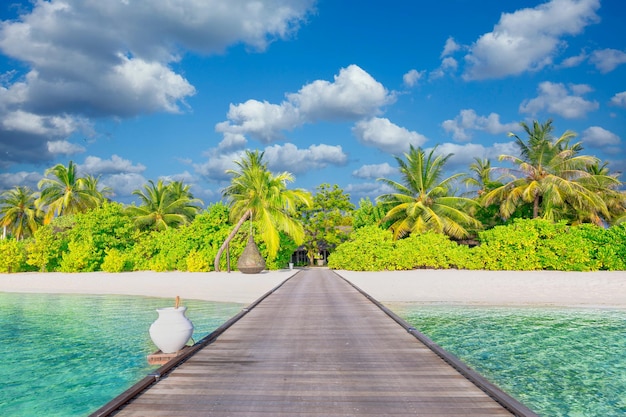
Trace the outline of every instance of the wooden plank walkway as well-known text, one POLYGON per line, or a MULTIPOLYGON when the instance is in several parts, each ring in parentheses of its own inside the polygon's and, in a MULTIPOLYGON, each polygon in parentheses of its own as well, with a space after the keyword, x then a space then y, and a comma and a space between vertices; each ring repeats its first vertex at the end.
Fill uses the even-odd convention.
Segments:
MULTIPOLYGON (((235 416, 417 416, 509 416, 513 414, 447 363, 360 292, 333 272, 326 269, 312 269, 299 272, 228 328, 210 344, 200 350, 118 411, 115 416, 235 416)), ((535 415, 518 403, 519 415, 535 415)))

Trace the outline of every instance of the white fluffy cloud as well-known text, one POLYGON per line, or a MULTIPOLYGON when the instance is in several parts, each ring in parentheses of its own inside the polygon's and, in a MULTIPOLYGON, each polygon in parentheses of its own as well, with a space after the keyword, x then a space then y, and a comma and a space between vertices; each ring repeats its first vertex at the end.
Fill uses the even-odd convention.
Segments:
POLYGON ((71 143, 67 141, 50 141, 47 143, 48 151, 52 154, 71 155, 84 152, 87 150, 82 146, 71 143))
POLYGON ((352 175, 357 178, 368 179, 373 179, 390 176, 398 172, 397 168, 392 167, 389 163, 384 163, 380 164, 363 165, 358 169, 353 171, 352 175))
MULTIPOLYGON (((347 164, 347 156, 343 151, 341 146, 334 146, 322 144, 314 145, 302 150, 290 142, 283 145, 272 145, 264 148, 264 159, 267 163, 269 169, 274 172, 286 171, 296 174, 325 168, 329 166, 341 166, 347 164)), ((206 153, 207 161, 202 164, 195 164, 195 171, 206 179, 213 182, 229 181, 230 177, 224 172, 227 170, 236 168, 234 161, 240 160, 244 153, 244 150, 227 153, 220 153, 218 149, 211 149, 206 153)))
POLYGON ((626 91, 615 94, 612 98, 610 102, 614 105, 622 107, 626 107, 626 91))
POLYGON ((616 146, 621 143, 621 139, 615 134, 601 127, 597 126, 591 126, 583 131, 581 139, 584 144, 594 148, 603 147, 607 147, 616 146))
POLYGON ((414 69, 411 69, 411 70, 404 74, 403 77, 403 81, 405 86, 409 87, 413 87, 418 84, 418 83, 423 77, 425 73, 425 71, 418 71, 414 69))
POLYGON ((487 158, 496 161, 500 155, 516 155, 520 152, 514 142, 505 142, 503 143, 495 143, 491 146, 487 147, 483 145, 471 143, 461 145, 452 143, 446 143, 442 144, 437 147, 437 154, 446 155, 450 153, 454 155, 448 160, 447 168, 454 170, 462 170, 467 168, 470 164, 474 162, 474 158, 487 158))
POLYGON ((385 118, 381 118, 373 117, 373 118, 362 120, 356 123, 352 130, 353 133, 359 142, 368 146, 372 146, 386 153, 399 154, 408 150, 411 144, 416 147, 424 144, 428 139, 421 134, 396 125, 385 118))
POLYGON ((226 8, 220 0, 179 0, 170 2, 143 0, 98 2, 78 0, 58 1, 36 1, 15 20, 3 22, 0 28, 0 49, 4 55, 20 63, 25 70, 22 75, 13 70, 2 75, 0 90, 0 152, 13 155, 13 162, 46 160, 52 157, 47 148, 47 143, 51 138, 63 140, 80 129, 80 124, 84 117, 129 117, 152 112, 179 112, 185 105, 185 99, 195 93, 195 88, 174 68, 183 53, 189 50, 203 54, 223 52, 230 45, 242 43, 261 51, 273 40, 290 36, 314 7, 314 0, 277 0, 262 3, 255 0, 238 0, 229 2, 226 8), (28 151, 15 149, 15 141, 28 141, 28 151))
POLYGON ((113 174, 102 178, 100 182, 103 186, 110 187, 114 192, 113 197, 119 198, 122 197, 127 197, 132 195, 133 191, 138 190, 143 190, 143 186, 147 184, 147 180, 140 173, 126 172, 122 173, 113 174))
POLYGON ((313 145, 305 149, 300 149, 291 143, 287 143, 283 145, 272 145, 264 149, 266 159, 270 168, 277 171, 288 171, 296 174, 306 172, 312 170, 319 170, 331 165, 340 166, 345 165, 347 161, 347 156, 343 151, 341 146, 334 146, 322 144, 318 145, 313 145))
POLYGON ((228 135, 240 135, 240 138, 246 135, 254 137, 264 143, 269 143, 283 138, 283 131, 295 128, 303 123, 298 110, 291 103, 285 102, 279 105, 270 103, 266 101, 262 102, 255 100, 249 100, 245 102, 237 105, 231 104, 227 116, 229 120, 216 124, 216 131, 223 133, 225 137, 228 135))
POLYGON ((622 51, 613 49, 605 49, 601 50, 597 50, 593 52, 590 58, 591 63, 593 63, 599 71, 603 73, 607 73, 612 71, 618 66, 622 64, 626 63, 626 53, 622 51))
POLYGON ((12 188, 16 186, 26 186, 30 187, 33 191, 37 190, 37 185, 39 181, 43 178, 42 174, 38 172, 31 172, 22 171, 14 173, 0 173, 0 190, 6 190, 12 188))
POLYGON ((444 58, 448 56, 461 49, 461 46, 451 37, 449 37, 446 41, 445 45, 440 57, 444 58))
POLYGON ((350 195, 352 199, 369 198, 373 200, 382 195, 394 192, 392 188, 387 185, 380 182, 367 182, 369 183, 350 184, 345 187, 344 191, 350 195))
POLYGON ((354 120, 378 114, 381 107, 394 101, 395 97, 386 90, 384 86, 359 67, 354 64, 340 70, 339 74, 334 77, 334 81, 318 80, 304 86, 296 93, 286 94, 287 99, 280 104, 250 100, 237 105, 231 104, 227 116, 228 120, 217 124, 216 131, 227 134, 251 135, 265 144, 284 138, 283 132, 307 123, 318 121, 331 121, 354 120))
POLYGON ((557 114, 565 118, 572 119, 584 117, 589 112, 597 110, 599 106, 598 102, 585 100, 581 95, 591 91, 590 87, 586 85, 572 85, 566 86, 562 83, 542 82, 538 88, 539 95, 535 98, 523 102, 519 107, 520 112, 534 115, 541 111, 557 114))
POLYGON ((110 159, 105 160, 95 156, 90 156, 86 157, 84 163, 78 165, 78 169, 82 172, 94 175, 108 174, 129 173, 141 173, 147 168, 141 164, 133 165, 132 162, 117 155, 112 155, 110 159))
POLYGON ((519 129, 519 124, 514 122, 503 124, 500 121, 500 116, 495 113, 491 113, 487 116, 478 116, 473 109, 463 109, 454 119, 443 121, 442 126, 445 131, 452 135, 455 141, 463 142, 471 140, 472 136, 469 131, 475 130, 479 131, 483 131, 494 135, 511 132, 519 129))
POLYGON ((463 78, 470 80, 497 78, 520 74, 527 71, 535 71, 553 63, 554 56, 564 44, 562 37, 580 34, 586 26, 600 21, 595 11, 600 7, 600 0, 552 0, 535 7, 523 9, 510 13, 503 13, 492 31, 483 35, 471 46, 469 54, 465 58, 468 65, 463 78))

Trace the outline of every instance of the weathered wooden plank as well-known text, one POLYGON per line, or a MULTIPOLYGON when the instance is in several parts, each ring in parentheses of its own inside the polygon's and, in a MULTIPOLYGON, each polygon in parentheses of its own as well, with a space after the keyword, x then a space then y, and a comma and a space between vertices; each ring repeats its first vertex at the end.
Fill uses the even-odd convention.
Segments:
POLYGON ((213 343, 203 348, 119 411, 118 416, 261 416, 409 415, 432 416, 511 416, 509 412, 418 340, 377 306, 331 271, 316 269, 300 272, 222 333, 213 343))

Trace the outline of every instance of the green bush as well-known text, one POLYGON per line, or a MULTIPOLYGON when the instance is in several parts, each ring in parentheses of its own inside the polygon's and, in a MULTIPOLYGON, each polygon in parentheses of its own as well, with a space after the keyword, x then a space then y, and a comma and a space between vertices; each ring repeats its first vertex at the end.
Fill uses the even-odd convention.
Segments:
POLYGON ((128 271, 132 269, 131 264, 128 259, 127 255, 115 248, 110 249, 106 250, 106 254, 103 262, 101 266, 102 271, 113 273, 128 271))
POLYGON ((573 228, 575 233, 581 236, 590 252, 594 269, 605 270, 626 270, 626 224, 617 225, 606 229, 589 224, 584 224, 573 228))
POLYGON ((390 231, 381 229, 376 226, 366 226, 354 232, 349 241, 342 244, 329 256, 329 268, 363 271, 399 270, 457 268, 463 268, 473 265, 469 248, 457 244, 444 235, 431 232, 420 234, 414 234, 406 238, 394 242, 390 231))
POLYGON ((26 258, 26 250, 24 242, 13 239, 4 239, 0 241, 0 273, 5 273, 20 272, 27 269, 26 258))
POLYGON ((36 267, 40 272, 53 271, 57 271, 61 262, 63 254, 68 249, 67 229, 73 225, 73 216, 63 216, 53 220, 50 224, 39 227, 31 239, 29 239, 26 247, 27 251, 27 263, 31 266, 36 267))
POLYGON ((376 226, 369 225, 357 229, 350 237, 348 241, 341 244, 331 253, 328 259, 328 267, 334 269, 341 269, 359 271, 374 271, 385 270, 390 266, 388 260, 393 258, 394 246, 391 231, 383 230, 376 226))

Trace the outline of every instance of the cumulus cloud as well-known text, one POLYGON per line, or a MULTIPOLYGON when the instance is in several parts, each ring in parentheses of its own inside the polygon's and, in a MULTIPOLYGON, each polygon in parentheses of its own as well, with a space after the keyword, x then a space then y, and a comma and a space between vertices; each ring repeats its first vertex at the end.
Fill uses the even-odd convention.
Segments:
POLYGON ((266 101, 262 102, 255 100, 249 100, 241 104, 235 105, 231 104, 227 116, 229 120, 216 124, 216 131, 223 133, 225 136, 230 135, 239 135, 239 140, 246 135, 250 135, 264 143, 268 143, 284 138, 283 131, 295 128, 303 123, 298 110, 291 103, 285 102, 279 105, 270 103, 266 101))
POLYGON ((590 62, 595 65, 598 70, 602 73, 607 73, 612 71, 618 66, 622 64, 626 63, 626 53, 622 51, 613 49, 595 50, 590 57, 590 62))
POLYGON ((422 78, 425 73, 425 71, 418 71, 414 69, 411 69, 411 70, 404 74, 403 77, 403 81, 405 86, 409 87, 413 87, 417 85, 422 78))
POLYGON ((86 157, 84 163, 78 165, 78 171, 97 176, 104 174, 133 173, 141 173, 147 168, 141 164, 133 165, 132 162, 117 155, 112 155, 110 159, 106 160, 95 156, 90 156, 86 157))
POLYGON ((514 142, 505 142, 503 143, 495 143, 491 146, 486 146, 479 144, 471 143, 463 144, 445 143, 438 146, 436 153, 442 155, 453 154, 450 158, 446 167, 453 171, 466 169, 470 164, 474 162, 474 158, 487 158, 496 161, 500 155, 516 155, 520 152, 514 142))
POLYGON ((226 134, 250 135, 263 143, 270 143, 284 138, 283 132, 305 124, 320 121, 333 121, 354 120, 378 114, 381 107, 394 101, 394 95, 388 92, 385 87, 357 65, 351 65, 340 70, 339 74, 334 77, 334 81, 318 80, 304 86, 296 93, 286 93, 286 100, 279 104, 250 100, 237 105, 231 104, 227 116, 228 120, 217 124, 216 131, 226 134))
POLYGON ((444 77, 446 74, 455 73, 458 67, 458 63, 457 60, 451 57, 445 57, 442 61, 440 67, 433 71, 429 75, 429 79, 432 80, 444 77))
POLYGON ((357 178, 368 179, 372 179, 384 177, 396 174, 398 170, 387 163, 379 164, 363 165, 358 169, 353 171, 352 175, 357 178))
POLYGON ((382 182, 366 182, 368 183, 348 184, 344 189, 344 191, 349 194, 353 199, 368 198, 374 200, 381 195, 391 193, 395 190, 382 182))
POLYGON ((279 0, 261 3, 254 0, 238 0, 223 8, 218 1, 179 0, 175 2, 128 1, 86 2, 81 0, 37 1, 16 20, 6 21, 0 26, 0 51, 26 69, 23 73, 11 70, 0 76, 0 151, 12 153, 11 162, 34 162, 53 158, 46 148, 48 140, 64 140, 81 129, 80 123, 88 117, 129 117, 152 112, 179 112, 186 106, 185 99, 195 94, 195 89, 186 78, 175 70, 175 65, 186 51, 208 54, 222 52, 230 45, 242 43, 262 52, 275 39, 290 37, 314 6, 314 0, 279 0), (19 152, 11 143, 28 141, 28 152, 21 142, 19 152))
POLYGON ((611 102, 611 104, 622 107, 626 107, 626 91, 618 93, 616 95, 612 97, 611 102))
POLYGON ((131 196, 134 190, 143 190, 143 186, 147 184, 146 178, 142 174, 131 172, 125 172, 123 173, 116 173, 102 178, 100 182, 103 186, 110 187, 114 192, 113 196, 118 198, 131 196))
POLYGON ((442 126, 445 131, 452 135, 454 141, 465 142, 471 140, 472 136, 470 131, 483 131, 494 135, 519 130, 519 124, 514 122, 503 124, 500 121, 500 116, 495 113, 491 113, 487 116, 478 116, 473 109, 463 109, 454 119, 443 121, 442 126))
POLYGON ((221 182, 230 180, 230 176, 226 174, 226 170, 236 168, 234 161, 236 160, 240 160, 244 153, 243 150, 233 152, 219 153, 216 149, 212 149, 208 151, 203 155, 207 158, 206 162, 199 164, 194 164, 194 169, 196 173, 200 175, 206 180, 212 182, 221 182))
POLYGON ((265 157, 270 168, 277 171, 288 171, 295 174, 302 173, 309 171, 322 169, 332 165, 335 166, 341 166, 347 164, 347 156, 343 151, 341 146, 334 146, 322 144, 318 145, 313 145, 306 149, 300 149, 291 143, 287 143, 283 145, 273 145, 265 148, 265 157))
POLYGON ((598 102, 585 100, 581 95, 591 91, 590 87, 586 85, 572 85, 566 86, 562 83, 542 82, 538 88, 539 95, 535 98, 529 100, 525 100, 519 107, 520 112, 534 115, 541 111, 545 111, 556 114, 569 119, 582 118, 589 112, 597 110, 599 106, 598 102))
POLYGON ((67 141, 61 140, 63 141, 51 141, 47 142, 47 147, 48 151, 52 154, 71 155, 84 152, 87 150, 82 146, 71 143, 67 141))
POLYGON ((423 145, 428 139, 421 134, 393 124, 389 119, 373 117, 373 118, 362 120, 356 123, 352 130, 353 133, 360 143, 368 146, 372 146, 386 153, 399 154, 408 150, 411 144, 416 147, 423 145))
POLYGON ((444 58, 448 56, 461 49, 461 46, 451 37, 449 37, 446 41, 445 45, 440 57, 444 58))
POLYGON ((601 127, 597 126, 591 126, 583 131, 582 134, 581 139, 584 144, 594 148, 609 147, 620 145, 621 141, 620 137, 613 133, 601 127))
MULTIPOLYGON (((289 142, 283 145, 272 145, 263 149, 265 161, 272 172, 288 171, 294 174, 298 174, 314 170, 324 169, 329 166, 344 166, 347 162, 347 157, 341 146, 334 146, 322 144, 318 145, 312 145, 304 150, 289 142)), ((232 152, 221 153, 217 147, 206 152, 207 161, 201 164, 194 165, 195 172, 211 182, 219 182, 228 181, 231 177, 224 172, 229 169, 236 169, 235 161, 241 159, 244 154, 243 150, 232 152)))
POLYGON ((503 13, 492 31, 483 35, 471 46, 469 54, 464 57, 468 65, 464 74, 464 79, 471 80, 501 78, 529 71, 537 71, 553 63, 554 56, 565 44, 561 37, 579 35, 587 26, 599 21, 596 11, 600 6, 600 0, 552 0, 536 7, 518 10, 512 13, 503 13))
POLYGON ((31 172, 22 171, 14 173, 0 173, 0 190, 5 190, 13 188, 16 186, 26 186, 30 187, 34 191, 36 191, 38 182, 43 178, 42 174, 37 172, 31 172))

